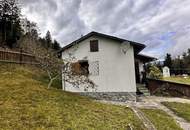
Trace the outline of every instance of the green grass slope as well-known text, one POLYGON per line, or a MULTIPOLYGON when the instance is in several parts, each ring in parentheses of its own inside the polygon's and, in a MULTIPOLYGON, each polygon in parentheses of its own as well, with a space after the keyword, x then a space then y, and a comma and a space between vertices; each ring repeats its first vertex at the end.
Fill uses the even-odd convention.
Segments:
POLYGON ((188 121, 189 123, 190 121, 190 104, 186 103, 171 102, 163 102, 161 103, 170 109, 176 114, 180 117, 181 117, 188 121))
POLYGON ((27 129, 36 130, 100 130, 125 130, 129 124, 134 128, 132 129, 140 130, 144 129, 144 127, 140 120, 135 116, 131 109, 126 107, 122 107, 111 105, 107 105, 96 102, 88 98, 80 96, 76 94, 65 92, 52 88, 48 90, 47 87, 47 83, 43 72, 35 68, 23 67, 18 65, 10 66, 1 65, 0 68, 0 129, 5 130, 29 130, 27 129))
POLYGON ((157 109, 142 109, 142 110, 150 121, 153 123, 157 130, 182 130, 175 120, 165 112, 161 110, 157 109))
POLYGON ((190 77, 185 78, 181 77, 165 77, 167 78, 163 78, 163 80, 177 83, 185 84, 190 85, 190 77))

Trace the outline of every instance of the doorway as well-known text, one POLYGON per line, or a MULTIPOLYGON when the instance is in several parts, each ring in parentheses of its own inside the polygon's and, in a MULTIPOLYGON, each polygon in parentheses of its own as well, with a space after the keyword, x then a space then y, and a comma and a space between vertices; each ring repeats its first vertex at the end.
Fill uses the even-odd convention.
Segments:
POLYGON ((135 62, 135 71, 136 83, 140 83, 140 75, 139 68, 139 64, 136 60, 135 62))

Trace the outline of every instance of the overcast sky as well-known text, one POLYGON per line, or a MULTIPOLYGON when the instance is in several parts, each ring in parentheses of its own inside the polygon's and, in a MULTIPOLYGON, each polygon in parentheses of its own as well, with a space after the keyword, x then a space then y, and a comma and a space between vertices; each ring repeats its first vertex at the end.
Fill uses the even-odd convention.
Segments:
POLYGON ((190 0, 22 0, 22 14, 26 16, 28 19, 37 23, 43 36, 49 29, 53 38, 57 39, 61 44, 63 46, 85 34, 91 31, 96 31, 112 35, 142 43, 147 45, 147 48, 142 53, 147 54, 161 58, 168 52, 174 55, 180 54, 188 48, 190 48, 190 0))

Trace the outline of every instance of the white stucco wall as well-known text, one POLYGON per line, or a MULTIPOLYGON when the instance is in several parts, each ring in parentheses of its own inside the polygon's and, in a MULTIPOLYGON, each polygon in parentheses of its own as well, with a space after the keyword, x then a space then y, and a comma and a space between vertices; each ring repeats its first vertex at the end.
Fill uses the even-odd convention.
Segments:
MULTIPOLYGON (((78 48, 75 52, 74 55, 78 60, 80 60, 87 56, 87 58, 89 62, 90 63, 94 61, 98 61, 99 63, 99 75, 93 76, 91 74, 90 79, 98 86, 97 88, 97 92, 136 92, 135 70, 134 61, 134 53, 133 46, 130 46, 130 48, 125 55, 123 52, 122 54, 121 49, 121 44, 120 44, 115 41, 103 38, 97 37, 91 37, 79 43, 78 48), (97 52, 90 52, 90 40, 98 40, 99 42, 99 51, 97 52)), ((85 91, 81 88, 75 88, 70 85, 66 82, 66 91, 78 92, 82 92, 85 91)), ((68 52, 73 48, 69 48, 71 49, 68 49, 62 53, 62 57, 63 59, 67 57, 68 57, 68 52)), ((90 90, 88 91, 92 91, 94 90, 90 90)))

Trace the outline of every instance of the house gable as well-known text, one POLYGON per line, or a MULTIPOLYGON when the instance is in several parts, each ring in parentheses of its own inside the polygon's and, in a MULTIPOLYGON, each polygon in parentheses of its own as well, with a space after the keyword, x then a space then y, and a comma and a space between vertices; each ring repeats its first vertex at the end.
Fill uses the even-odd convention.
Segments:
POLYGON ((83 36, 80 38, 76 40, 62 48, 61 52, 62 52, 71 47, 78 44, 79 43, 89 38, 89 37, 96 36, 112 40, 118 42, 116 43, 121 43, 119 44, 126 42, 131 43, 129 44, 133 45, 134 49, 134 53, 137 54, 146 47, 144 44, 139 43, 135 42, 120 38, 104 34, 96 32, 91 32, 87 34, 88 35, 83 36))
MULTIPOLYGON (((87 60, 89 65, 89 77, 97 84, 98 88, 97 92, 136 92, 135 75, 134 70, 134 46, 130 44, 129 43, 129 48, 125 54, 121 51, 121 42, 103 37, 94 35, 87 38, 81 41, 69 48, 62 52, 62 58, 64 59, 68 57, 68 52, 74 50, 73 54, 76 59, 79 60, 87 60), (92 41, 93 40, 98 40, 99 46, 99 48, 98 52, 91 52, 90 49, 90 41, 92 41)), ((71 87, 67 87, 69 91, 82 91, 71 87)))

